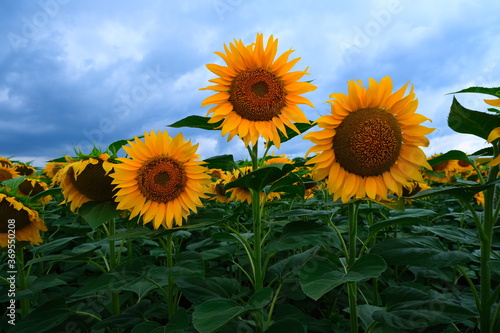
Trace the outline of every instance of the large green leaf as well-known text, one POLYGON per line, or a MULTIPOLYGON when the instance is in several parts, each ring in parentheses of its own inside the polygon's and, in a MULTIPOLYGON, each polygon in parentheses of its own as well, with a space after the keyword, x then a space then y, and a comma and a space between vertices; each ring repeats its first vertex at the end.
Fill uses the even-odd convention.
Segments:
POLYGON ((317 300, 326 293, 338 286, 350 282, 357 282, 372 278, 378 277, 386 270, 387 266, 385 262, 379 255, 367 254, 355 261, 355 263, 347 273, 341 272, 338 267, 334 265, 329 261, 318 262, 315 270, 307 269, 300 270, 300 284, 305 294, 315 300, 317 300))
POLYGON ((500 87, 494 87, 490 88, 482 87, 473 86, 475 87, 471 87, 455 92, 451 93, 453 94, 460 93, 478 93, 487 94, 500 98, 500 87))
POLYGON ((262 308, 268 304, 272 300, 273 294, 273 289, 269 287, 265 287, 257 291, 251 296, 247 302, 248 307, 252 309, 258 309, 262 308))
POLYGON ((38 254, 43 253, 46 255, 59 250, 68 243, 76 239, 81 238, 77 236, 72 236, 74 237, 66 237, 54 240, 51 241, 33 248, 31 251, 33 255, 34 256, 38 254))
POLYGON ((373 312, 372 318, 391 327, 403 330, 418 329, 464 320, 475 316, 476 314, 465 308, 451 302, 444 300, 432 298, 422 291, 409 287, 391 287, 386 290, 388 301, 387 309, 373 312))
POLYGON ((468 109, 462 106, 454 96, 448 119, 448 126, 457 132, 467 134, 473 134, 486 140, 493 129, 500 126, 500 117, 486 113, 468 109))
POLYGON ((268 185, 276 181, 286 175, 290 172, 295 168, 292 164, 280 163, 274 163, 276 164, 267 165, 249 173, 238 179, 225 185, 226 190, 231 188, 238 187, 244 187, 252 189, 256 191, 261 191, 268 185))
POLYGON ((231 299, 240 293, 240 283, 235 279, 223 277, 209 277, 205 278, 180 278, 176 279, 176 284, 181 290, 184 296, 191 302, 195 304, 200 304, 208 300, 224 298, 231 299))
POLYGON ((16 318, 15 325, 10 327, 9 332, 17 333, 32 332, 42 333, 48 331, 64 322, 67 318, 71 316, 72 312, 67 306, 65 300, 62 298, 58 298, 40 305, 31 312, 25 318, 21 319, 20 316, 16 318))
POLYGON ((110 327, 121 329, 124 329, 136 326, 137 325, 144 321, 145 317, 147 317, 147 313, 152 311, 155 309, 154 304, 152 304, 150 300, 141 300, 141 301, 124 310, 124 311, 118 314, 104 319, 93 326, 93 329, 97 329, 101 328, 110 327))
POLYGON ((433 210, 419 209, 407 209, 404 213, 396 214, 387 219, 374 223, 369 229, 370 234, 374 234, 385 228, 395 225, 406 224, 424 224, 428 222, 424 218, 437 214, 433 210))
POLYGON ((211 123, 207 122, 212 118, 208 117, 207 117, 192 115, 185 118, 167 126, 169 127, 180 128, 184 127, 204 129, 207 130, 217 130, 217 128, 221 125, 223 121, 222 120, 216 123, 211 123))
MULTIPOLYGON (((330 245, 339 248, 341 247, 337 234, 332 227, 309 221, 295 221, 289 223, 284 226, 282 235, 278 238, 270 241, 263 250, 266 252, 276 252, 286 250, 296 249, 302 247, 314 245, 330 245)), ((293 214, 293 210, 289 213, 293 214)))
POLYGON ((117 210, 117 204, 113 202, 99 202, 91 201, 83 204, 79 209, 79 213, 83 218, 91 227, 93 229, 95 229, 104 223, 114 218, 124 211, 117 210))
POLYGON ((210 169, 218 169, 227 170, 225 171, 233 170, 237 165, 234 160, 233 155, 227 154, 223 155, 220 155, 211 157, 204 160, 204 162, 206 162, 205 166, 210 169))
POLYGON ((388 239, 374 245, 370 253, 379 255, 387 261, 387 263, 395 265, 403 265, 427 267, 449 267, 458 264, 462 264, 470 260, 471 256, 467 253, 462 251, 446 251, 443 245, 438 238, 427 236, 394 239, 388 239))
POLYGON ((319 247, 315 247, 305 251, 300 252, 291 256, 284 258, 268 268, 268 272, 276 275, 283 279, 292 273, 300 271, 303 266, 308 263, 309 260, 312 259, 318 248, 319 247))
POLYGON ((209 333, 214 332, 232 320, 246 311, 245 307, 239 305, 236 301, 229 299, 213 299, 205 302, 196 307, 195 308, 193 314, 193 325, 198 332, 203 333, 209 333))
POLYGON ((450 160, 459 160, 467 163, 471 165, 475 164, 474 163, 469 157, 468 155, 461 151, 457 150, 452 150, 445 153, 434 158, 429 160, 428 161, 431 166, 434 166, 442 162, 450 160))
POLYGON ((284 192, 288 194, 295 194, 300 198, 304 198, 305 192, 305 188, 302 179, 296 173, 291 173, 286 176, 273 183, 270 187, 269 192, 284 192))
POLYGON ((290 333, 306 333, 307 328, 303 326, 306 324, 302 322, 294 319, 288 318, 280 320, 279 320, 273 323, 266 331, 266 333, 281 333, 285 332, 290 333))

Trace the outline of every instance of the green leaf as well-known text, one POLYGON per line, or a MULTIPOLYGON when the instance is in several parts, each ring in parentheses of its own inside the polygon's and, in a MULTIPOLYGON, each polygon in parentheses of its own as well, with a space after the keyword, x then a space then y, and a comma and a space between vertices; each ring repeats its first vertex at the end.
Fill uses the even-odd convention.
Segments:
POLYGON ((493 129, 500 126, 500 117, 492 115, 487 113, 471 110, 464 107, 454 97, 448 119, 448 124, 450 128, 457 132, 467 134, 473 134, 486 140, 493 129))
POLYGON ((10 328, 9 331, 14 333, 33 332, 41 333, 49 331, 64 322, 67 318, 71 316, 72 312, 67 306, 65 301, 63 298, 59 298, 40 305, 31 312, 25 318, 21 319, 20 317, 16 318, 15 325, 10 328))
POLYGON ((467 163, 474 166, 474 162, 470 159, 468 155, 461 151, 457 150, 452 150, 445 153, 434 158, 429 160, 428 161, 431 166, 434 166, 445 161, 452 160, 459 160, 467 163))
MULTIPOLYGON (((274 252, 296 249, 301 247, 313 245, 330 245, 339 248, 341 247, 337 233, 329 226, 309 221, 296 221, 288 223, 284 226, 282 235, 279 238, 272 240, 265 246, 264 251, 273 253, 274 252)), ((293 210, 289 212, 293 215, 293 210)))
POLYGON ((78 212, 83 218, 94 230, 104 223, 108 221, 122 213, 122 211, 116 209, 117 204, 113 202, 96 202, 93 201, 85 203, 80 207, 78 212))
POLYGON ((259 192, 263 190, 266 186, 276 181, 286 175, 290 172, 295 168, 292 164, 280 163, 275 163, 277 164, 266 165, 256 170, 251 172, 236 180, 225 185, 225 190, 236 187, 244 187, 252 189, 259 192))
POLYGON ((466 229, 451 225, 439 225, 435 226, 419 226, 414 228, 418 231, 423 230, 432 233, 450 241, 454 242, 458 242, 463 244, 474 245, 480 245, 476 229, 466 229))
POLYGON ((31 251, 33 255, 34 256, 40 253, 44 253, 46 255, 58 250, 67 243, 81 237, 75 236, 73 237, 68 237, 57 239, 33 248, 31 251))
POLYGON ((217 130, 217 128, 221 125, 223 121, 222 120, 216 123, 209 123, 210 117, 205 117, 193 115, 191 115, 170 125, 167 125, 168 127, 181 128, 183 127, 196 128, 208 130, 217 130))
POLYGON ((206 167, 210 169, 221 169, 227 171, 235 169, 237 165, 234 160, 233 155, 226 154, 224 155, 220 155, 211 157, 204 160, 207 164, 205 164, 206 167))
POLYGON ((379 255, 390 264, 397 265, 403 265, 427 267, 449 267, 458 264, 462 264, 470 260, 471 256, 467 253, 462 251, 446 251, 442 243, 436 237, 424 236, 395 239, 388 239, 374 245, 370 253, 379 255))
POLYGON ((122 312, 118 314, 104 319, 93 326, 93 330, 94 329, 104 328, 108 326, 114 328, 123 329, 133 327, 143 322, 148 312, 152 311, 154 307, 150 300, 141 300, 140 302, 133 305, 122 312))
POLYGON ((108 240, 124 240, 132 238, 147 238, 153 235, 154 235, 154 231, 142 226, 138 226, 140 227, 135 227, 131 229, 127 229, 122 231, 117 232, 113 235, 108 238, 108 240))
POLYGON ((20 184, 25 180, 25 176, 19 176, 21 177, 17 177, 1 181, 0 182, 1 185, 8 187, 12 189, 17 189, 20 184))
POLYGON ((273 323, 266 331, 266 333, 281 333, 285 332, 290 333, 306 333, 306 327, 304 327, 304 323, 294 319, 287 318, 285 319, 279 320, 273 323))
POLYGON ((59 187, 54 187, 49 189, 48 189, 34 195, 30 197, 30 199, 32 202, 40 199, 46 197, 44 196, 59 194, 61 193, 61 188, 59 187))
POLYGON ((191 302, 195 304, 200 304, 212 299, 227 298, 229 299, 239 293, 240 285, 238 281, 232 278, 218 277, 208 277, 204 279, 200 278, 178 278, 175 280, 176 284, 181 290, 184 296, 191 302))
POLYGON ((420 192, 412 196, 411 199, 423 198, 438 195, 449 195, 458 199, 462 201, 467 202, 471 201, 475 194, 484 190, 490 186, 488 185, 473 185, 455 184, 457 185, 443 186, 437 186, 420 192))
POLYGON ((239 305, 236 301, 228 299, 213 299, 205 302, 196 307, 195 308, 193 314, 193 327, 201 333, 210 333, 215 331, 222 327, 230 321, 245 312, 245 308, 239 305))
POLYGON ((118 267, 114 270, 100 275, 87 282, 71 296, 75 296, 73 297, 88 295, 103 290, 123 290, 123 287, 130 285, 140 280, 142 277, 139 272, 141 266, 137 267, 137 263, 132 262, 118 267))
POLYGON ((123 146, 128 144, 128 141, 133 141, 133 139, 128 139, 130 140, 119 140, 112 143, 108 146, 108 149, 111 153, 116 155, 119 150, 122 149, 123 146))
POLYGON ((305 188, 302 180, 299 176, 294 173, 290 173, 290 174, 280 179, 272 184, 268 192, 284 192, 288 194, 295 194, 300 198, 304 198, 305 192, 305 188))
POLYGON ((203 278, 205 275, 205 265, 203 260, 201 254, 193 251, 183 251, 175 255, 175 266, 171 268, 170 272, 173 276, 178 277, 198 277, 203 278))
POLYGON ((436 214, 433 210, 415 209, 409 209, 404 213, 390 217, 388 219, 377 222, 368 228, 371 235, 372 234, 376 233, 383 229, 394 225, 405 224, 424 224, 428 221, 422 218, 436 214))
POLYGON ((454 92, 450 94, 463 93, 478 93, 487 94, 500 98, 500 87, 487 88, 483 87, 479 87, 473 86, 475 87, 471 87, 455 92, 454 92))
POLYGON ((346 273, 339 271, 338 268, 329 261, 318 262, 314 271, 309 268, 301 270, 300 275, 300 284, 305 294, 316 301, 327 292, 338 286, 348 282, 358 282, 367 279, 377 277, 386 270, 387 266, 385 262, 380 256, 371 254, 366 254, 355 262, 351 269, 346 273))
POLYGON ((252 309, 260 309, 267 305, 272 299, 273 295, 273 289, 269 287, 263 287, 265 288, 259 290, 252 295, 249 299, 247 303, 248 306, 252 309))
POLYGON ((278 276, 282 279, 286 278, 289 275, 300 270, 314 255, 318 248, 317 247, 304 251, 300 252, 291 256, 286 257, 286 258, 279 261, 275 264, 269 267, 268 270, 269 273, 274 274, 278 276))
POLYGON ((476 316, 476 314, 469 310, 456 304, 446 301, 432 298, 423 292, 413 288, 405 287, 387 288, 388 306, 386 310, 375 311, 372 316, 376 321, 386 324, 391 327, 403 330, 419 329, 464 320, 476 316))

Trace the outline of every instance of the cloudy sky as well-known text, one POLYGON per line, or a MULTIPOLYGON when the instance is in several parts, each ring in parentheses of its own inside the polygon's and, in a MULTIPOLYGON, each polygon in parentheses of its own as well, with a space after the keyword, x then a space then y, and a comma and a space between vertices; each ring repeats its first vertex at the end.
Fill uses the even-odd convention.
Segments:
MULTIPOLYGON (((190 115, 206 115, 208 108, 201 108, 201 101, 212 93, 198 89, 209 85, 208 79, 216 77, 204 66, 208 63, 222 63, 214 51, 223 51, 223 45, 240 38, 247 45, 255 40, 256 33, 263 33, 265 38, 272 34, 279 39, 278 54, 294 48, 293 57, 302 57, 293 70, 308 69, 318 89, 303 95, 311 100, 315 107, 303 106, 303 111, 311 121, 330 111, 326 101, 333 92, 346 92, 347 80, 359 79, 366 83, 370 76, 377 80, 389 74, 397 88, 409 81, 414 85, 419 103, 418 112, 434 120, 424 125, 437 128, 430 136, 431 146, 425 150, 428 155, 455 149, 471 153, 486 146, 484 140, 472 136, 456 134, 448 127, 446 121, 453 96, 448 94, 475 85, 489 87, 500 87, 499 1, 433 0, 410 1, 398 0, 342 1, 323 0, 313 1, 290 0, 285 2, 259 0, 113 1, 40 0, 36 1, 2 1, 0 13, 0 155, 42 166, 50 159, 72 154, 74 147, 81 147, 85 153, 94 142, 105 148, 109 143, 142 134, 146 131, 167 129, 172 135, 181 131, 194 142, 200 144, 199 151, 203 158, 230 153, 238 159, 247 157, 246 150, 236 138, 228 143, 218 132, 195 129, 169 129, 165 126, 190 115)), ((299 137, 284 144, 279 152, 292 157, 303 156, 312 143, 299 137)), ((487 110, 480 95, 462 94, 457 97, 464 106, 478 110, 487 110)))

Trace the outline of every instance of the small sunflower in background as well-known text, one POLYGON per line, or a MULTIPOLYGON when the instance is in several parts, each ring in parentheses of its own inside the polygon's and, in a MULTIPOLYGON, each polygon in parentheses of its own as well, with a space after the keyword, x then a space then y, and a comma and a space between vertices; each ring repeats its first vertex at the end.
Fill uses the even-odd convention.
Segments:
POLYGON ((110 183, 114 180, 110 176, 114 169, 115 163, 108 153, 102 153, 95 148, 91 155, 85 155, 81 154, 57 173, 53 179, 61 187, 64 200, 62 203, 70 204, 71 211, 76 212, 85 203, 90 201, 103 202, 113 202, 113 198, 115 193, 115 186, 110 183))
POLYGON ((412 87, 408 95, 404 96, 408 83, 394 93, 391 77, 385 77, 379 82, 370 78, 367 89, 360 80, 348 81, 348 95, 336 93, 330 95, 331 114, 320 117, 315 123, 323 130, 306 134, 304 138, 310 140, 315 144, 307 153, 318 153, 306 163, 314 164, 313 177, 317 181, 326 179, 328 191, 334 195, 334 200, 341 198, 343 204, 353 198, 369 198, 373 200, 386 200, 389 191, 398 196, 402 195, 403 186, 414 180, 422 182, 421 167, 430 168, 425 155, 419 146, 428 146, 429 140, 424 136, 435 130, 419 124, 429 119, 422 115, 415 113, 418 103, 412 87))
POLYGON ((278 40, 271 35, 264 47, 263 34, 257 34, 255 43, 246 46, 241 40, 236 40, 228 46, 224 45, 224 52, 214 52, 225 61, 226 66, 208 63, 207 68, 219 77, 208 81, 215 84, 202 89, 217 92, 203 101, 202 106, 215 105, 208 111, 207 116, 212 114, 209 123, 216 123, 223 120, 221 126, 222 136, 228 135, 228 142, 237 134, 243 141, 247 147, 250 143, 255 146, 260 136, 267 142, 272 141, 279 150, 280 144, 280 132, 286 135, 286 126, 300 134, 293 122, 302 123, 310 123, 297 104, 305 104, 314 107, 310 101, 300 95, 316 89, 311 83, 297 81, 307 74, 307 70, 289 72, 300 59, 287 60, 293 50, 286 51, 276 59, 278 40))
POLYGON ((22 176, 12 167, 0 165, 0 181, 3 181, 22 176))
POLYGON ((207 193, 213 196, 209 199, 222 203, 228 203, 230 200, 225 191, 224 186, 230 178, 230 174, 227 172, 220 169, 212 169, 208 172, 211 176, 212 180, 211 184, 207 193))
MULTIPOLYGON (((23 196, 31 197, 50 188, 46 183, 41 180, 32 178, 26 178, 17 186, 18 193, 23 196)), ((39 204, 46 204, 52 200, 52 197, 49 195, 39 199, 39 204)))
POLYGON ((112 175, 113 183, 117 188, 116 199, 118 209, 131 211, 130 218, 141 216, 144 224, 152 222, 155 230, 160 227, 171 228, 175 225, 181 226, 191 211, 197 212, 197 207, 203 206, 200 199, 207 197, 205 193, 210 182, 210 177, 203 161, 199 161, 200 156, 196 152, 198 144, 194 145, 189 141, 185 141, 183 135, 179 134, 173 138, 169 136, 167 131, 159 132, 151 131, 151 133, 145 132, 143 141, 136 137, 134 141, 128 141, 129 146, 122 147, 131 158, 117 158, 122 163, 115 165, 115 171, 112 175))
POLYGON ((19 163, 15 164, 13 164, 12 167, 22 176, 29 176, 33 175, 36 171, 36 169, 27 164, 19 163))
POLYGON ((12 166, 12 162, 7 158, 3 158, 5 157, 0 156, 0 166, 6 167, 10 167, 12 166))
POLYGON ((0 192, 0 247, 6 247, 9 242, 9 228, 13 225, 15 229, 15 239, 18 241, 27 241, 34 245, 38 245, 43 241, 40 235, 40 231, 47 231, 44 221, 39 216, 38 212, 24 204, 21 199, 6 193, 0 192), (9 221, 14 221, 15 224, 9 224, 9 221))
POLYGON ((51 178, 55 177, 57 173, 65 167, 68 163, 60 162, 47 162, 43 170, 43 173, 48 176, 47 177, 51 178))

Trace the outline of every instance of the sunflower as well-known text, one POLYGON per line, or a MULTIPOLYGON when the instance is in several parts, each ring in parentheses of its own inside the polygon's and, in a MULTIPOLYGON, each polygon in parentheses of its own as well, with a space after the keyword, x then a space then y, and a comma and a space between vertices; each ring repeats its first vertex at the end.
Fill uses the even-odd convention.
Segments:
MULTIPOLYGON (((17 189, 20 195, 25 196, 33 196, 46 190, 49 188, 46 183, 38 179, 26 178, 19 184, 17 189)), ((39 199, 40 204, 46 204, 53 198, 49 195, 39 199)))
POLYGON ((419 124, 430 119, 415 113, 418 104, 412 87, 408 95, 404 96, 408 83, 392 94, 392 79, 387 76, 379 82, 369 78, 369 87, 365 89, 361 81, 348 81, 348 95, 337 93, 330 95, 331 114, 320 117, 316 122, 322 130, 307 134, 304 138, 316 144, 306 153, 317 152, 316 156, 310 159, 307 163, 314 164, 313 177, 316 181, 326 179, 328 191, 334 195, 334 200, 341 198, 344 203, 353 197, 360 198, 368 197, 373 200, 386 200, 388 192, 401 196, 403 186, 414 180, 422 182, 421 166, 430 168, 425 155, 419 146, 428 146, 429 140, 423 136, 430 133, 434 130, 419 124))
POLYGON ((208 123, 216 123, 223 120, 221 127, 223 136, 229 133, 228 142, 237 134, 243 141, 247 147, 251 142, 254 147, 260 135, 268 142, 272 141, 278 149, 280 145, 280 137, 278 131, 286 135, 286 126, 300 134, 299 129, 291 122, 310 123, 297 104, 305 104, 314 107, 310 101, 300 95, 307 92, 315 90, 317 87, 308 82, 298 82, 307 72, 307 68, 303 71, 288 72, 300 59, 287 60, 293 50, 287 51, 276 59, 278 40, 271 35, 264 48, 263 34, 257 34, 255 43, 245 46, 242 41, 235 40, 228 47, 224 45, 225 53, 215 52, 225 61, 226 65, 208 64, 207 68, 220 77, 208 81, 215 84, 200 90, 212 90, 217 92, 203 101, 201 106, 215 105, 208 111, 207 116, 213 114, 208 123))
POLYGON ((26 164, 14 164, 12 167, 21 175, 28 176, 33 175, 36 171, 36 169, 26 164))
MULTIPOLYGON (((226 192, 229 193, 229 201, 236 201, 245 202, 251 205, 252 201, 252 196, 249 187, 235 187, 227 190, 226 192)), ((234 169, 229 175, 227 179, 226 183, 232 182, 252 172, 252 166, 243 166, 238 169, 234 169)), ((279 199, 281 197, 279 193, 275 192, 265 193, 261 191, 260 196, 261 201, 265 200, 267 201, 271 201, 275 199, 279 199)))
POLYGON ((221 203, 228 203, 230 200, 228 196, 226 196, 226 192, 224 186, 228 181, 231 177, 229 173, 220 169, 210 169, 209 173, 211 177, 212 181, 207 192, 213 196, 209 200, 214 200, 221 203))
POLYGON ((12 165, 12 163, 9 159, 5 158, 2 158, 4 157, 0 156, 0 166, 9 167, 13 166, 12 165))
POLYGON ((39 217, 38 212, 26 206, 14 197, 1 193, 0 194, 0 247, 6 247, 9 243, 9 239, 13 239, 11 235, 15 235, 16 241, 27 241, 36 246, 42 242, 40 231, 47 231, 45 224, 39 217), (15 230, 15 234, 8 233, 11 230, 15 230), (15 221, 14 228, 10 227, 13 226, 12 221, 15 221))
POLYGON ((67 163, 57 162, 48 162, 45 166, 43 170, 43 171, 47 176, 51 178, 55 177, 55 175, 67 165, 67 163))
POLYGON ((2 181, 18 177, 22 176, 12 167, 11 167, 0 165, 0 181, 2 181))
POLYGON ((90 201, 105 202, 112 202, 115 191, 114 187, 111 183, 113 179, 109 176, 116 164, 109 161, 110 155, 106 153, 98 156, 75 161, 67 165, 54 176, 54 182, 59 183, 65 199, 62 203, 70 203, 70 208, 73 212, 77 212, 78 208, 83 204, 90 201))
POLYGON ((196 152, 198 145, 192 145, 190 141, 185 141, 183 135, 179 134, 173 138, 169 136, 167 131, 156 133, 152 130, 151 133, 144 132, 144 142, 135 136, 135 141, 128 141, 129 145, 122 147, 131 158, 118 158, 123 163, 115 165, 115 172, 112 176, 118 190, 115 199, 118 203, 118 209, 129 210, 132 218, 138 215, 142 217, 144 225, 152 220, 155 230, 162 225, 166 228, 172 228, 174 221, 179 227, 191 211, 197 212, 197 207, 203 206, 200 198, 206 198, 206 192, 210 179, 203 161, 196 161, 200 156, 196 152))

